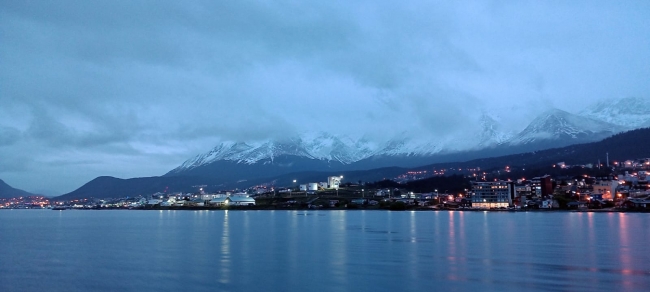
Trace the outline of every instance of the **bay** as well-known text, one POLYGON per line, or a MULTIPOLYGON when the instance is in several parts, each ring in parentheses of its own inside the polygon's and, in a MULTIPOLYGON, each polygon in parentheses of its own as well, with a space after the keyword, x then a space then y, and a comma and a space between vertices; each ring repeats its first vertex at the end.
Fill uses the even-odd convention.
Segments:
POLYGON ((649 215, 640 213, 538 212, 472 212, 450 211, 413 212, 365 211, 159 211, 103 210, 98 211, 2 210, 0 214, 0 291, 418 291, 646 291, 650 288, 649 215))

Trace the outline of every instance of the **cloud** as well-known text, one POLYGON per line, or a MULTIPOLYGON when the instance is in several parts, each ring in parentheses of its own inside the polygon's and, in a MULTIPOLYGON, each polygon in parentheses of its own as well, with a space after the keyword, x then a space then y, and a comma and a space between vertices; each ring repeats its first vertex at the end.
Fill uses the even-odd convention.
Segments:
POLYGON ((16 143, 20 136, 20 131, 14 128, 8 127, 0 126, 0 147, 5 146, 9 146, 15 143, 16 143))
MULTIPOLYGON (((446 140, 476 129, 482 112, 497 118, 509 132, 523 128, 539 112, 553 106, 574 112, 597 99, 636 96, 647 98, 650 55, 650 4, 642 1, 621 3, 584 1, 532 2, 473 1, 458 3, 438 1, 362 2, 338 1, 315 2, 285 1, 150 1, 57 1, 51 2, 7 1, 0 3, 0 69, 0 155, 15 157, 12 167, 3 166, 0 176, 11 176, 18 184, 31 187, 35 176, 56 173, 56 164, 64 165, 69 174, 58 190, 68 191, 97 174, 160 175, 194 154, 210 149, 219 140, 256 140, 287 137, 304 131, 327 131, 376 139, 407 134, 446 140), (49 169, 34 171, 42 163, 49 169)), ((47 188, 44 183, 33 188, 47 188)))

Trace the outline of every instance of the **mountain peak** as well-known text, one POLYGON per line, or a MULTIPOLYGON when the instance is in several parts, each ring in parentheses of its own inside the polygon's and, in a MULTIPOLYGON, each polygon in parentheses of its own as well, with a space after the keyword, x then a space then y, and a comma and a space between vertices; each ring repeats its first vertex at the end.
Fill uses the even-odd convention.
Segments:
POLYGON ((623 130, 622 128, 612 124, 587 117, 584 117, 572 114, 566 111, 554 108, 545 111, 534 119, 525 129, 509 142, 514 145, 526 144, 541 140, 563 140, 570 139, 577 140, 587 139, 591 140, 603 138, 623 130))
POLYGON ((631 129, 641 127, 650 124, 650 99, 637 97, 630 97, 617 100, 603 100, 588 107, 580 112, 581 115, 595 119, 604 121, 631 129))
POLYGON ((480 121, 481 131, 479 135, 479 139, 478 148, 483 148, 493 146, 500 145, 507 141, 512 137, 512 133, 503 131, 501 124, 495 120, 495 118, 484 112, 481 116, 479 120, 480 121))

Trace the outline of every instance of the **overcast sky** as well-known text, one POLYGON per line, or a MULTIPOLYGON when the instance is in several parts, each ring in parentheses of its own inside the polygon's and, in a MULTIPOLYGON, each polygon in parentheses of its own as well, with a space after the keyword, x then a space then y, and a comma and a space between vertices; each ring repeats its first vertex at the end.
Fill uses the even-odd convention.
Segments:
POLYGON ((327 131, 357 135, 391 135, 405 130, 437 136, 452 135, 474 125, 481 110, 504 111, 503 122, 514 129, 521 129, 539 111, 552 106, 574 112, 596 100, 650 96, 650 1, 249 1, 0 1, 0 6, 0 178, 16 188, 51 194, 70 192, 98 175, 109 175, 124 178, 164 174, 190 157, 210 149, 220 140, 255 140, 283 137, 306 131, 327 131))

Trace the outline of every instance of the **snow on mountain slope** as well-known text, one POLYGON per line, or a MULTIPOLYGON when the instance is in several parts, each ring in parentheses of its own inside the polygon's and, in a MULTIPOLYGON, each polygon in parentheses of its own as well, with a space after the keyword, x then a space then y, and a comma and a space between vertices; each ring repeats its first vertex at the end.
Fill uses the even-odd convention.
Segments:
MULTIPOLYGON (((516 135, 503 129, 503 125, 494 117, 484 112, 477 120, 477 126, 456 135, 444 137, 428 137, 419 133, 405 133, 392 137, 388 137, 383 141, 371 141, 363 137, 355 139, 344 135, 337 135, 325 132, 305 133, 288 139, 251 142, 223 142, 208 152, 191 158, 170 173, 179 173, 219 161, 226 161, 251 165, 260 163, 269 164, 279 157, 292 157, 312 159, 316 161, 333 162, 348 165, 372 157, 390 157, 417 156, 428 157, 443 153, 452 153, 462 151, 525 145, 532 145, 537 143, 568 144, 594 141, 622 131, 627 128, 591 118, 575 115, 559 109, 552 109, 543 113, 536 118, 522 131, 516 135)), ((633 113, 640 115, 645 111, 638 110, 633 113)))
POLYGON ((559 109, 552 109, 545 112, 536 118, 521 132, 510 140, 508 144, 517 145, 528 144, 542 140, 579 139, 590 139, 595 136, 610 135, 623 131, 622 127, 605 122, 585 117, 578 116, 559 109))
POLYGON ((407 138, 393 139, 383 142, 377 143, 362 137, 356 140, 346 136, 337 136, 323 132, 309 133, 281 141, 237 142, 223 142, 206 153, 198 155, 186 161, 182 165, 171 171, 171 173, 177 173, 188 170, 222 160, 248 164, 254 164, 259 162, 272 163, 274 158, 285 155, 325 161, 332 161, 349 164, 374 156, 423 155, 430 155, 438 152, 442 149, 440 144, 426 139, 419 140, 407 138))
POLYGON ((331 161, 338 161, 344 164, 352 163, 364 158, 376 151, 376 145, 370 143, 366 140, 362 140, 356 141, 346 136, 335 136, 331 134, 323 132, 313 134, 309 133, 302 134, 299 139, 305 150, 313 157, 317 159, 331 161))
POLYGON ((493 146, 500 145, 506 142, 513 137, 513 133, 503 130, 501 124, 495 120, 495 118, 485 113, 481 114, 480 122, 481 130, 479 134, 478 142, 477 147, 481 148, 493 146))
POLYGON ((626 127, 626 128, 633 129, 650 124, 650 99, 637 98, 633 97, 629 97, 615 101, 602 101, 592 105, 580 112, 580 115, 591 118, 626 127))
POLYGON ((250 145, 246 143, 236 142, 223 142, 213 148, 213 149, 206 153, 198 155, 186 161, 175 170, 184 169, 191 169, 198 166, 210 163, 213 161, 222 160, 235 160, 233 157, 240 153, 243 153, 256 147, 250 145))
POLYGON ((404 155, 408 156, 419 155, 431 155, 440 152, 442 148, 441 142, 429 140, 424 138, 414 138, 400 137, 389 140, 381 145, 383 146, 370 156, 399 156, 404 155))
POLYGON ((261 160, 268 159, 272 161, 275 157, 283 155, 290 155, 310 158, 314 158, 301 144, 299 139, 291 139, 283 142, 269 141, 265 141, 252 143, 236 142, 224 142, 218 145, 208 152, 203 154, 200 154, 187 161, 171 172, 176 172, 187 169, 190 169, 216 161, 223 160, 235 161, 239 163, 253 164, 261 160))

